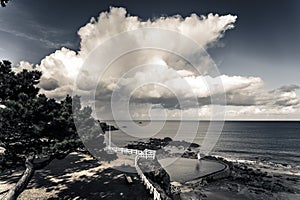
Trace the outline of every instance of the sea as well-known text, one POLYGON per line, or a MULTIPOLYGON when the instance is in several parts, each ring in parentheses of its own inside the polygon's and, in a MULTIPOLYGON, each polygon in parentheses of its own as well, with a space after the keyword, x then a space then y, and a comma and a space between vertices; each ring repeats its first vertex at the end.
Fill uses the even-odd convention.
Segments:
POLYGON ((216 143, 209 154, 215 156, 219 156, 231 161, 250 164, 262 168, 275 170, 280 173, 284 173, 296 175, 300 175, 300 121, 224 121, 226 122, 216 121, 212 122, 208 121, 167 121, 163 122, 159 121, 137 121, 133 122, 125 121, 121 123, 113 121, 107 122, 120 128, 120 129, 111 133, 112 142, 117 146, 124 146, 132 141, 143 140, 150 138, 160 138, 169 137, 180 141, 185 140, 191 141, 200 145, 204 145, 203 142, 208 134, 214 134, 220 137, 214 137, 216 143))

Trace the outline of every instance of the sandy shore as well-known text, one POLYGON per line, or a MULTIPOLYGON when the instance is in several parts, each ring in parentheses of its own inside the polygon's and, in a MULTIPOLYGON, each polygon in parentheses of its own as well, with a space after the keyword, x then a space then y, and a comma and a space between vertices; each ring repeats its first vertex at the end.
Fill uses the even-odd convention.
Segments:
MULTIPOLYGON (((48 166, 45 169, 36 171, 35 175, 26 190, 19 197, 20 200, 33 200, 56 199, 133 199, 131 200, 140 199, 145 200, 152 199, 138 178, 135 174, 130 174, 133 180, 133 184, 128 185, 124 177, 124 173, 111 168, 111 166, 116 166, 121 163, 113 162, 109 164, 108 163, 102 164, 89 156, 83 154, 73 153, 62 160, 55 160, 48 166)), ((18 179, 23 171, 19 171, 12 174, 0 174, 0 200, 4 195, 6 190, 8 190, 18 179)))

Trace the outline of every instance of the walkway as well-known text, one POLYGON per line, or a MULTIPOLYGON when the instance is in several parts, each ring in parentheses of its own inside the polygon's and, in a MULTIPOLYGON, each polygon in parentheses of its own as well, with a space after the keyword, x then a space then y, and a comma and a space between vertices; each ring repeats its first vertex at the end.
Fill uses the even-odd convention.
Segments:
POLYGON ((154 200, 161 200, 161 196, 159 192, 157 190, 147 178, 143 173, 138 164, 138 160, 141 158, 151 159, 155 159, 155 157, 156 151, 152 150, 146 149, 143 151, 141 150, 124 148, 114 147, 109 146, 104 149, 109 153, 109 152, 113 152, 117 153, 120 152, 120 153, 132 155, 136 155, 135 160, 135 167, 137 172, 145 186, 148 191, 149 189, 150 194, 153 194, 154 198, 154 200))

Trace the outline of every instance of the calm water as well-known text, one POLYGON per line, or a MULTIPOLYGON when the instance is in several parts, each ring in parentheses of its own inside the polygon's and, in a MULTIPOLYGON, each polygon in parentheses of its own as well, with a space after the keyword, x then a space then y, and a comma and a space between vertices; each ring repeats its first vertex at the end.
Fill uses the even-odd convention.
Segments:
MULTIPOLYGON (((216 155, 235 160, 256 161, 256 163, 270 167, 281 168, 284 170, 300 171, 300 122, 225 122, 222 131, 221 135, 211 154, 216 155)), ((123 132, 129 129, 128 126, 124 126, 122 131, 113 132, 112 141, 119 146, 123 146, 130 141, 136 140, 149 137, 152 127, 154 131, 160 124, 160 122, 153 122, 151 127, 149 127, 145 134, 140 130, 135 131, 131 129, 131 134, 136 137, 129 136, 123 132)), ((194 142, 201 145, 201 144, 209 126, 210 122, 199 122, 199 127, 196 133, 192 133, 192 125, 196 123, 187 121, 183 123, 185 128, 181 135, 177 136, 177 140, 186 140, 187 138, 195 136, 194 142)), ((160 138, 169 137, 174 138, 177 132, 180 122, 178 121, 167 121, 161 130, 156 134, 150 134, 151 136, 160 138)), ((140 126, 146 126, 148 122, 143 121, 140 126)))
POLYGON ((224 165, 216 162, 211 161, 203 160, 200 161, 196 159, 180 158, 166 158, 159 160, 160 163, 168 173, 170 175, 171 181, 174 181, 183 183, 187 181, 193 180, 199 177, 224 169, 225 167, 224 165))

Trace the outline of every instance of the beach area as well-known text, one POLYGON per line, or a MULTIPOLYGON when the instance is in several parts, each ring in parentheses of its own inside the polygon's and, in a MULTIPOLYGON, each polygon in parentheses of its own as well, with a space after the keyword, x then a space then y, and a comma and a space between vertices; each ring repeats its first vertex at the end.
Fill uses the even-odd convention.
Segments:
MULTIPOLYGON (((163 179, 165 184, 176 186, 179 192, 170 194, 169 199, 196 199, 219 200, 228 200, 235 199, 239 200, 252 199, 272 200, 295 199, 299 198, 300 192, 299 175, 277 173, 268 168, 260 169, 252 165, 239 162, 232 162, 219 157, 208 156, 203 158, 199 161, 197 157, 198 146, 190 149, 180 158, 175 158, 175 162, 165 167, 166 159, 170 159, 176 155, 169 152, 168 157, 165 153, 162 155, 158 155, 158 161, 163 168, 167 172, 169 177, 163 179), (199 169, 190 170, 199 162, 199 169)), ((132 158, 127 159, 126 166, 130 172, 117 171, 118 165, 123 167, 125 158, 122 154, 122 159, 117 159, 108 163, 99 161, 86 154, 80 153, 72 153, 63 160, 55 160, 48 166, 45 169, 36 171, 34 176, 26 190, 22 193, 18 199, 22 200, 45 199, 140 199, 153 199, 153 197, 145 187, 139 177, 135 172, 134 164, 132 158), (126 181, 125 174, 131 177, 134 182, 130 184, 126 181)), ((12 173, 6 172, 0 176, 0 199, 4 196, 6 192, 18 179, 23 171, 19 170, 12 173)), ((164 140, 156 139, 152 139, 149 141, 139 142, 139 148, 143 149, 153 145, 153 143, 163 145, 164 140)), ((127 146, 132 146, 136 143, 132 143, 127 146)))

